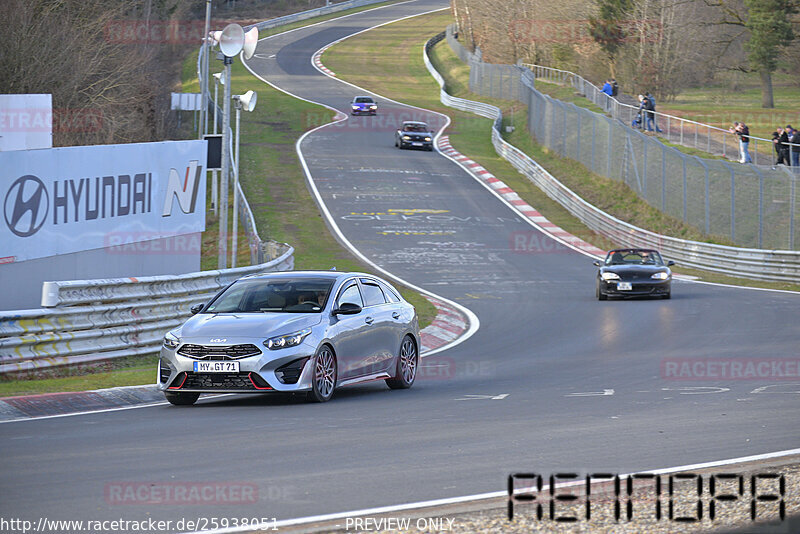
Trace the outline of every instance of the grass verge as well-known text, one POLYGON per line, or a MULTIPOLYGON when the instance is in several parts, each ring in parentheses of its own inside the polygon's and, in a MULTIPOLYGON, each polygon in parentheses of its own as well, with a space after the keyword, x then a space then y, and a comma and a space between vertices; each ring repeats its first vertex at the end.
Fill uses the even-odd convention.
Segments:
MULTIPOLYGON (((341 78, 380 94, 413 105, 444 113, 451 117, 452 123, 448 132, 453 147, 474 159, 513 189, 551 221, 571 233, 601 248, 613 248, 614 243, 587 228, 560 205, 548 197, 495 152, 490 140, 491 121, 445 107, 438 99, 438 86, 425 68, 421 52, 425 42, 452 21, 451 14, 444 13, 422 16, 381 27, 346 40, 327 50, 323 56, 323 63, 341 78)), ((591 203, 621 219, 655 232, 682 238, 702 241, 710 239, 694 228, 651 207, 624 184, 592 173, 578 162, 562 157, 535 143, 524 127, 518 127, 507 139, 529 155, 561 181, 591 203)), ((431 60, 455 96, 491 103, 503 109, 506 124, 524 125, 527 112, 521 104, 478 96, 468 92, 468 67, 456 57, 444 41, 432 48, 431 60)), ((734 285, 800 291, 800 285, 775 282, 760 282, 678 267, 677 272, 697 276, 703 280, 734 285)), ((714 241, 729 245, 722 237, 714 241)))

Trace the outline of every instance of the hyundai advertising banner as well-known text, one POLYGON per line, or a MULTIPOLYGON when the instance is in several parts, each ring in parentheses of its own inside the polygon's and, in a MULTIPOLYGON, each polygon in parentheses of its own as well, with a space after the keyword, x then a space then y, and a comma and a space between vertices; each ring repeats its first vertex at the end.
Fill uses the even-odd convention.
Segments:
POLYGON ((3 201, 3 219, 0 223, 0 263, 8 263, 157 239, 204 231, 205 227, 205 184, 206 140, 71 147, 23 151, 0 152, 0 197, 3 201))

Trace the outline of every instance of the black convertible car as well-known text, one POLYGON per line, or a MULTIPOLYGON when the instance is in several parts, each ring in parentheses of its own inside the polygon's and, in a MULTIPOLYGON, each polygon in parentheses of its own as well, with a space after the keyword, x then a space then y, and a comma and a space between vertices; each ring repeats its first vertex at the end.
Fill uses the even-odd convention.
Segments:
POLYGON ((593 264, 599 267, 596 283, 596 295, 599 300, 605 300, 610 296, 630 297, 635 296, 658 296, 668 300, 671 296, 671 284, 672 274, 669 266, 675 265, 673 261, 664 262, 658 251, 647 249, 618 249, 609 251, 604 262, 597 261, 593 264))

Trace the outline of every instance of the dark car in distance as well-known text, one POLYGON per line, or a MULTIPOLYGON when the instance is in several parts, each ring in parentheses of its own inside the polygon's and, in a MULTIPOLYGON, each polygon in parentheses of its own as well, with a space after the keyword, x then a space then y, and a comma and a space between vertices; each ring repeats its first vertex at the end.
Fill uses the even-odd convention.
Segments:
POLYGON ((351 115, 357 115, 362 114, 373 115, 377 115, 377 104, 371 96, 355 96, 351 103, 351 115))
POLYGON ((627 248, 609 251, 604 261, 595 261, 594 265, 599 267, 596 280, 596 297, 600 300, 606 300, 609 296, 630 297, 656 296, 665 299, 671 299, 671 286, 672 274, 669 267, 675 264, 671 261, 665 262, 658 251, 650 249, 627 248))
POLYGON ((425 122, 415 121, 404 121, 400 129, 397 130, 395 136, 395 146, 401 149, 410 148, 419 148, 430 151, 433 151, 433 134, 425 122))

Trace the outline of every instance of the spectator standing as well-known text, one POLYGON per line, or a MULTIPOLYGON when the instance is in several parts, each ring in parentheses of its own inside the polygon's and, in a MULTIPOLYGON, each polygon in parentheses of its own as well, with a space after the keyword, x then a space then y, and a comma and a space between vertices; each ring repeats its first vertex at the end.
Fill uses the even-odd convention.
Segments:
POLYGON ((654 118, 655 114, 654 107, 651 100, 646 96, 639 95, 641 98, 640 109, 644 111, 645 123, 645 129, 648 131, 654 131, 654 118))
POLYGON ((605 111, 608 111, 610 107, 610 98, 612 95, 612 86, 610 80, 606 80, 601 90, 602 93, 606 94, 606 98, 604 100, 604 107, 605 111))
POLYGON ((653 97, 650 92, 646 93, 646 98, 650 101, 652 109, 653 125, 657 133, 662 133, 662 130, 658 127, 655 114, 656 110, 656 102, 655 97, 653 97))
POLYGON ((744 123, 734 122, 734 126, 728 130, 737 137, 739 145, 739 163, 745 164, 753 162, 749 154, 749 129, 744 123))
POLYGON ((794 129, 792 135, 789 139, 790 143, 793 143, 790 147, 791 165, 796 168, 800 166, 800 129, 794 129))
POLYGON ((619 92, 619 86, 617 82, 613 77, 611 80, 611 91, 612 89, 611 96, 613 97, 617 97, 619 92))
POLYGON ((788 133, 782 128, 779 126, 773 134, 773 141, 776 152, 776 160, 775 165, 783 164, 789 166, 790 164, 788 150, 788 133))

